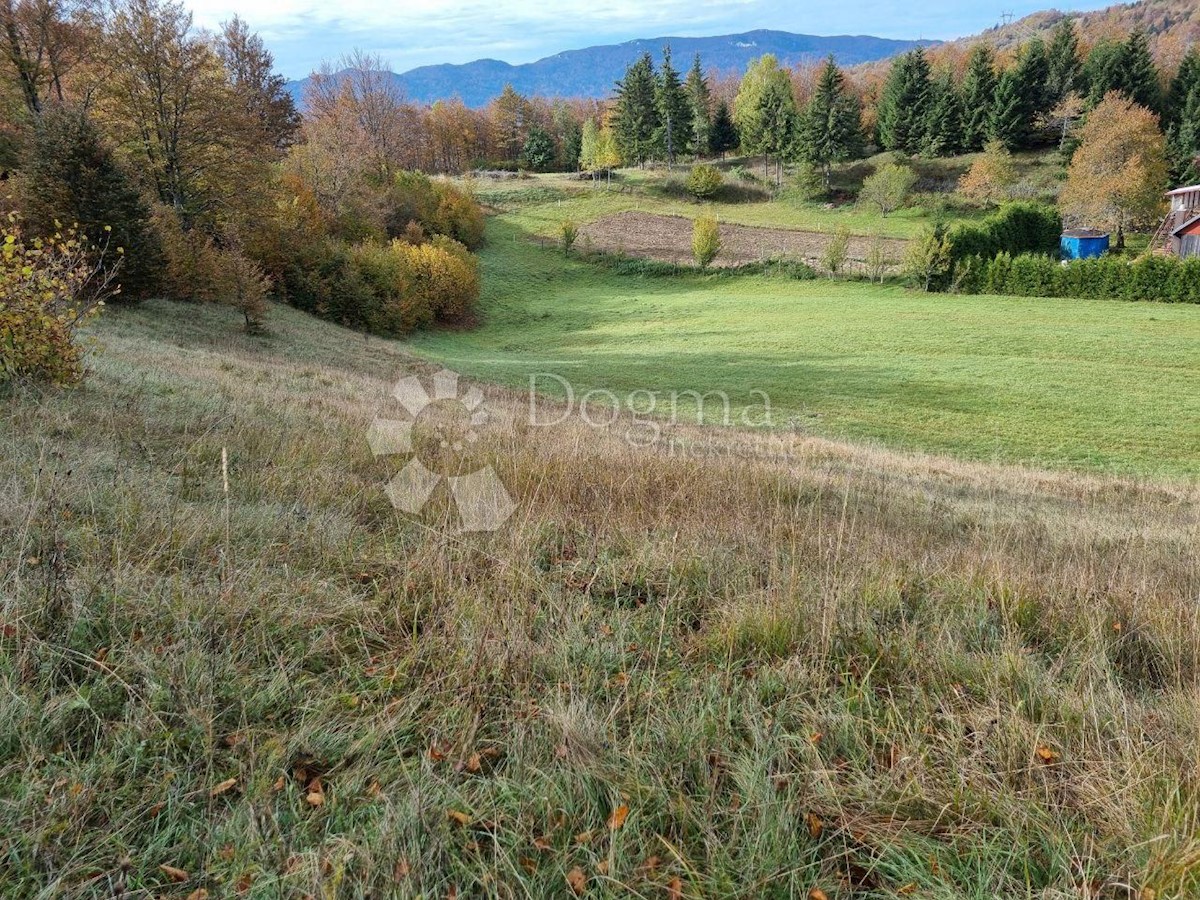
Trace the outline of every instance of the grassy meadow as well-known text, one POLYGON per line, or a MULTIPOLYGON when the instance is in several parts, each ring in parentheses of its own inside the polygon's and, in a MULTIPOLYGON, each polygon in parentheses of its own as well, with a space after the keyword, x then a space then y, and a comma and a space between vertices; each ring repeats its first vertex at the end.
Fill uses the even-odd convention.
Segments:
POLYGON ((360 337, 286 309, 274 310, 269 337, 246 338, 227 308, 156 304, 105 313, 95 328, 103 349, 88 383, 77 391, 6 394, 0 448, 9 464, 0 480, 0 798, 3 896, 180 897, 820 897, 1190 897, 1200 891, 1199 522, 1196 487, 907 456, 807 437, 679 427, 687 459, 578 425, 532 430, 521 419, 522 397, 489 388, 497 423, 484 440, 519 509, 494 535, 457 535, 438 503, 419 521, 397 515, 380 488, 397 465, 372 457, 364 435, 397 375, 429 370, 397 343, 360 337))
MULTIPOLYGON (((982 459, 1114 472, 1192 476, 1200 474, 1200 317, 1195 309, 1169 305, 917 294, 897 285, 725 276, 640 277, 565 258, 532 242, 524 226, 534 214, 526 210, 494 219, 483 257, 484 286, 480 327, 466 332, 426 332, 411 341, 416 352, 475 377, 521 389, 538 373, 556 374, 570 382, 578 398, 591 389, 610 389, 623 399, 635 390, 725 392, 736 410, 760 402, 751 391, 769 394, 777 427, 912 450, 926 450, 982 459)), ((538 389, 566 396, 559 382, 543 377, 538 389)), ((679 405, 681 418, 697 418, 685 395, 679 405)))

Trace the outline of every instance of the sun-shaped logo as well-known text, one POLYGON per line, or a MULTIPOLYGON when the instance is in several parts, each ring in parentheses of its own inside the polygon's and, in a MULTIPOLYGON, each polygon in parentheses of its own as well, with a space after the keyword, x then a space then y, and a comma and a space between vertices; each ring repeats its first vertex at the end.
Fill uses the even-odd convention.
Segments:
POLYGON ((376 417, 369 428, 368 441, 374 456, 411 455, 409 460, 384 488, 394 507, 410 515, 420 514, 441 482, 447 482, 463 532, 495 531, 508 519, 516 507, 492 465, 480 462, 473 452, 489 416, 481 390, 471 386, 459 395, 459 374, 444 368, 432 377, 432 394, 415 375, 400 379, 391 394, 409 417, 404 419, 376 417))

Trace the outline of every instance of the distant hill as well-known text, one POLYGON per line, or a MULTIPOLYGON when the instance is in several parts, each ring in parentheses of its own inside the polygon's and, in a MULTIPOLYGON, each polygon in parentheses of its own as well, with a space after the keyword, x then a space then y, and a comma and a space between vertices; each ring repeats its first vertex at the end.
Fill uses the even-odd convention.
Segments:
MULTIPOLYGON (((1089 44, 1107 38, 1124 39, 1133 29, 1141 29, 1148 34, 1152 48, 1159 59, 1169 65, 1176 64, 1188 47, 1200 40, 1200 5, 1194 0, 1140 0, 1140 2, 1117 4, 1097 11, 1069 14, 1075 21, 1084 41, 1089 44)), ((979 35, 953 42, 967 44, 986 41, 999 49, 1012 48, 1037 35, 1046 36, 1067 14, 1049 8, 1008 24, 988 29, 979 35)))
MULTIPOLYGON (((669 43, 678 69, 686 69, 695 54, 700 52, 704 66, 722 71, 742 71, 753 60, 766 53, 774 53, 784 65, 819 59, 833 54, 840 65, 849 66, 889 58, 919 46, 930 46, 938 42, 892 40, 866 36, 844 36, 822 37, 758 29, 741 34, 699 38, 661 37, 567 51, 527 64, 513 65, 497 60, 486 59, 460 65, 446 64, 420 67, 394 76, 410 100, 427 102, 459 96, 469 107, 484 106, 510 83, 522 94, 555 97, 605 98, 611 94, 615 82, 641 53, 649 50, 659 63, 663 46, 669 43)), ((288 83, 288 90, 300 101, 307 79, 288 83)))

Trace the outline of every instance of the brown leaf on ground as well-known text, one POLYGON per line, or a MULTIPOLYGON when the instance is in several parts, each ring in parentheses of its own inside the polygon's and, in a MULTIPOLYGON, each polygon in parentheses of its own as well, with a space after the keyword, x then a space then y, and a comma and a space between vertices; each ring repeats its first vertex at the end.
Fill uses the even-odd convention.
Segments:
POLYGON ((815 839, 820 837, 823 832, 824 823, 822 817, 810 811, 806 816, 806 826, 811 837, 815 839))
POLYGON ((464 827, 470 824, 472 818, 467 814, 457 810, 447 810, 447 817, 453 822, 460 826, 464 827))
POLYGON ((813 887, 808 894, 808 900, 828 900, 827 894, 821 889, 817 887, 813 887))
POLYGON ((326 797, 324 789, 320 779, 315 777, 309 786, 305 799, 310 806, 317 807, 322 807, 325 803, 326 797))
POLYGON ((184 882, 188 880, 189 876, 188 872, 179 868, 165 864, 160 864, 158 868, 165 875, 173 882, 184 882))
POLYGON ((675 876, 669 881, 667 889, 667 895, 670 900, 682 900, 683 892, 682 880, 679 876, 675 876))
POLYGON ((208 900, 209 892, 204 888, 199 888, 187 895, 187 900, 208 900))
POLYGON ((225 793, 230 790, 236 785, 238 780, 235 776, 221 782, 213 787, 210 791, 210 796, 215 797, 225 793))
POLYGON ((608 821, 608 827, 613 830, 621 828, 625 822, 629 812, 629 806, 622 804, 614 809, 611 814, 608 821))
POLYGON ((587 879, 585 874, 581 867, 576 866, 567 874, 566 879, 569 886, 573 893, 577 896, 581 896, 586 889, 587 879))

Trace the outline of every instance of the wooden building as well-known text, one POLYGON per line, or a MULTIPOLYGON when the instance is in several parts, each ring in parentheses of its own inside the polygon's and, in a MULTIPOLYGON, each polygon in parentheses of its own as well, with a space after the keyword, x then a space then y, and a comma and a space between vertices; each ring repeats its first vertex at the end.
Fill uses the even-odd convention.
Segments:
POLYGON ((1170 211, 1157 233, 1152 245, 1153 249, 1183 258, 1192 257, 1200 257, 1200 185, 1176 189, 1168 193, 1167 198, 1170 203, 1170 211))

